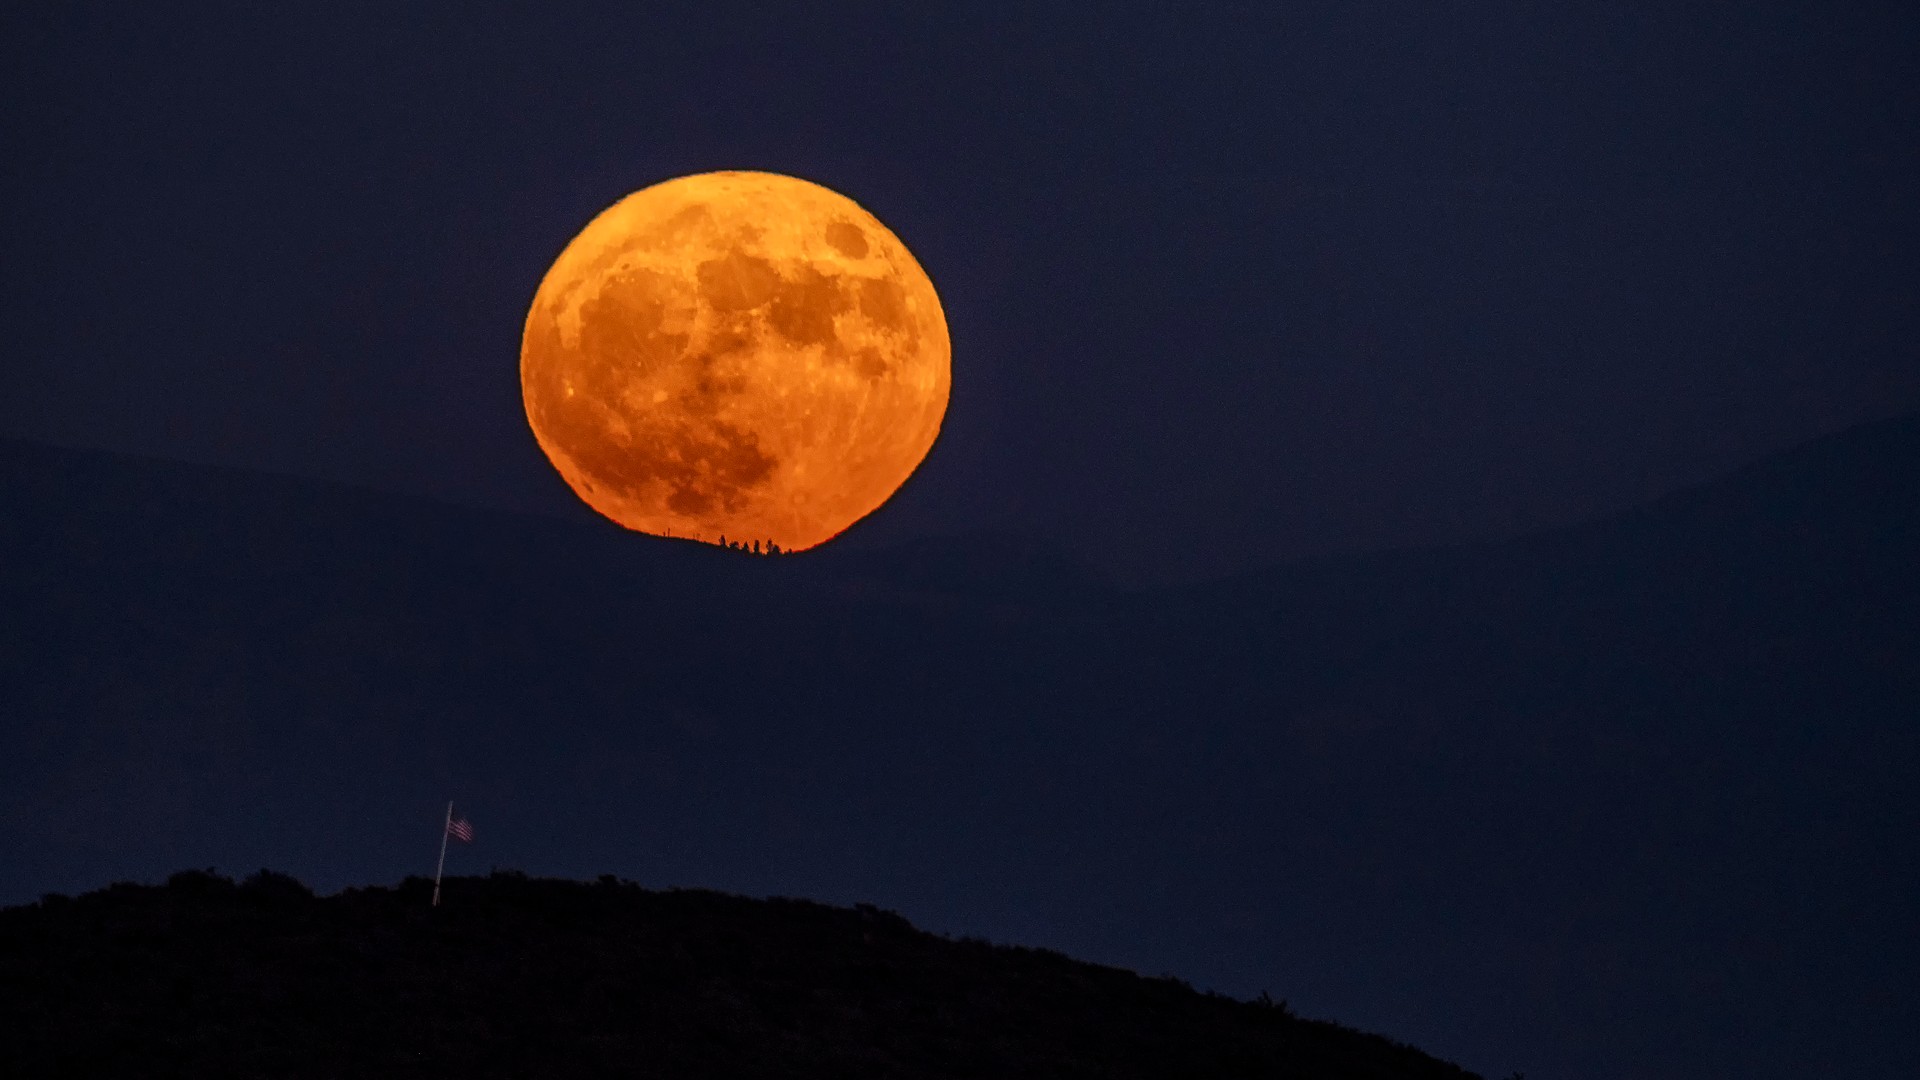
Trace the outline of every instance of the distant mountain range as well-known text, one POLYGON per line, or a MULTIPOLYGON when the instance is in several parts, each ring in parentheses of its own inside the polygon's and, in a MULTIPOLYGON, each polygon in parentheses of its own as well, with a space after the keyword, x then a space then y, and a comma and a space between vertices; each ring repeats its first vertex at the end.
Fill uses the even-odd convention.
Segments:
POLYGON ((349 1076, 794 1078, 1263 1077, 1467 1080, 1473 1075, 1390 1040, 1292 1016, 1285 1001, 1240 1002, 1049 952, 937 937, 867 904, 850 910, 794 899, 755 900, 702 891, 649 891, 610 876, 590 884, 505 874, 446 881, 442 906, 430 907, 431 883, 424 878, 317 899, 292 877, 261 872, 240 883, 205 872, 180 872, 161 887, 127 885, 0 911, 0 992, 9 1003, 8 1061, 18 1076, 345 1077, 349 1076))
POLYGON ((281 867, 325 890, 419 872, 448 796, 482 829, 471 857, 540 873, 882 904, 936 930, 1039 945, 1248 997, 1263 990, 1486 1071, 1572 1076, 1896 1077, 1920 1074, 1920 1054, 1901 1033, 1919 1025, 1920 806, 1909 792, 1920 765, 1920 417, 1860 427, 1620 515, 1511 542, 1314 560, 1187 589, 1121 592, 1069 557, 1016 538, 980 536, 772 558, 285 478, 0 442, 0 901, 201 867, 281 867))

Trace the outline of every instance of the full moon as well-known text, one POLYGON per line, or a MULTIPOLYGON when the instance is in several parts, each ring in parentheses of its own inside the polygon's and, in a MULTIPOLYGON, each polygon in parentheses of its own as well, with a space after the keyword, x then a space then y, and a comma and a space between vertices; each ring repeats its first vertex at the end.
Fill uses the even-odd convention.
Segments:
POLYGON ((540 283, 527 317, 520 353, 524 408, 538 444, 571 488, 595 510, 629 529, 657 535, 804 550, 830 539, 884 503, 921 463, 938 434, 950 394, 951 352, 944 315, 931 281, 897 236, 851 199, 811 182, 776 174, 733 171, 684 176, 634 192, 599 215, 566 246, 540 283))

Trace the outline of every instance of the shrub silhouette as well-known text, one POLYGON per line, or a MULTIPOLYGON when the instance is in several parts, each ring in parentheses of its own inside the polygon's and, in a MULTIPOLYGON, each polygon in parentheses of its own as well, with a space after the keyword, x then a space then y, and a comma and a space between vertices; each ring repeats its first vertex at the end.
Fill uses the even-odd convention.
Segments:
POLYGON ((244 880, 239 887, 243 893, 257 900, 269 902, 295 902, 311 899, 314 895, 305 884, 290 876, 263 868, 244 880))
POLYGON ((171 891, 190 896, 208 896, 230 892, 236 887, 231 879, 218 874, 212 867, 202 870, 181 870, 170 875, 166 883, 166 888, 171 891))

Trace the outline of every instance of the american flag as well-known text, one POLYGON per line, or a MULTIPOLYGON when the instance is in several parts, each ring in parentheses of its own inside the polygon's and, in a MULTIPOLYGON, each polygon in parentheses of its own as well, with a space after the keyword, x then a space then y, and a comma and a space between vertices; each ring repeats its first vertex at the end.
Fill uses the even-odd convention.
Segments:
POLYGON ((473 841, 473 828, 470 822, 463 817, 455 817, 449 819, 447 826, 447 834, 454 839, 469 843, 473 841))

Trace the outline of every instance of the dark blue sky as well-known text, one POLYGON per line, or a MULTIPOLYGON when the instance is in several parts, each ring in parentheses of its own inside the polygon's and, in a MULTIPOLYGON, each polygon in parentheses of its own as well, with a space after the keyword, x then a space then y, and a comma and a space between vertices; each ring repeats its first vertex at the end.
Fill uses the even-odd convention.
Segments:
POLYGON ((1195 577, 1307 553, 1497 535, 1615 508, 1854 422, 1920 408, 1915 20, 1901 5, 1407 4, 877 6, 437 5, 13 5, 0 17, 5 349, 0 434, 276 470, 577 517, 586 514, 535 450, 517 400, 517 338, 527 302, 552 257, 590 216, 629 191, 677 174, 721 168, 785 171, 844 191, 874 211, 908 243, 940 287, 955 339, 955 392, 941 443, 901 496, 848 538, 857 543, 984 527, 1056 538, 1131 580, 1195 577))

